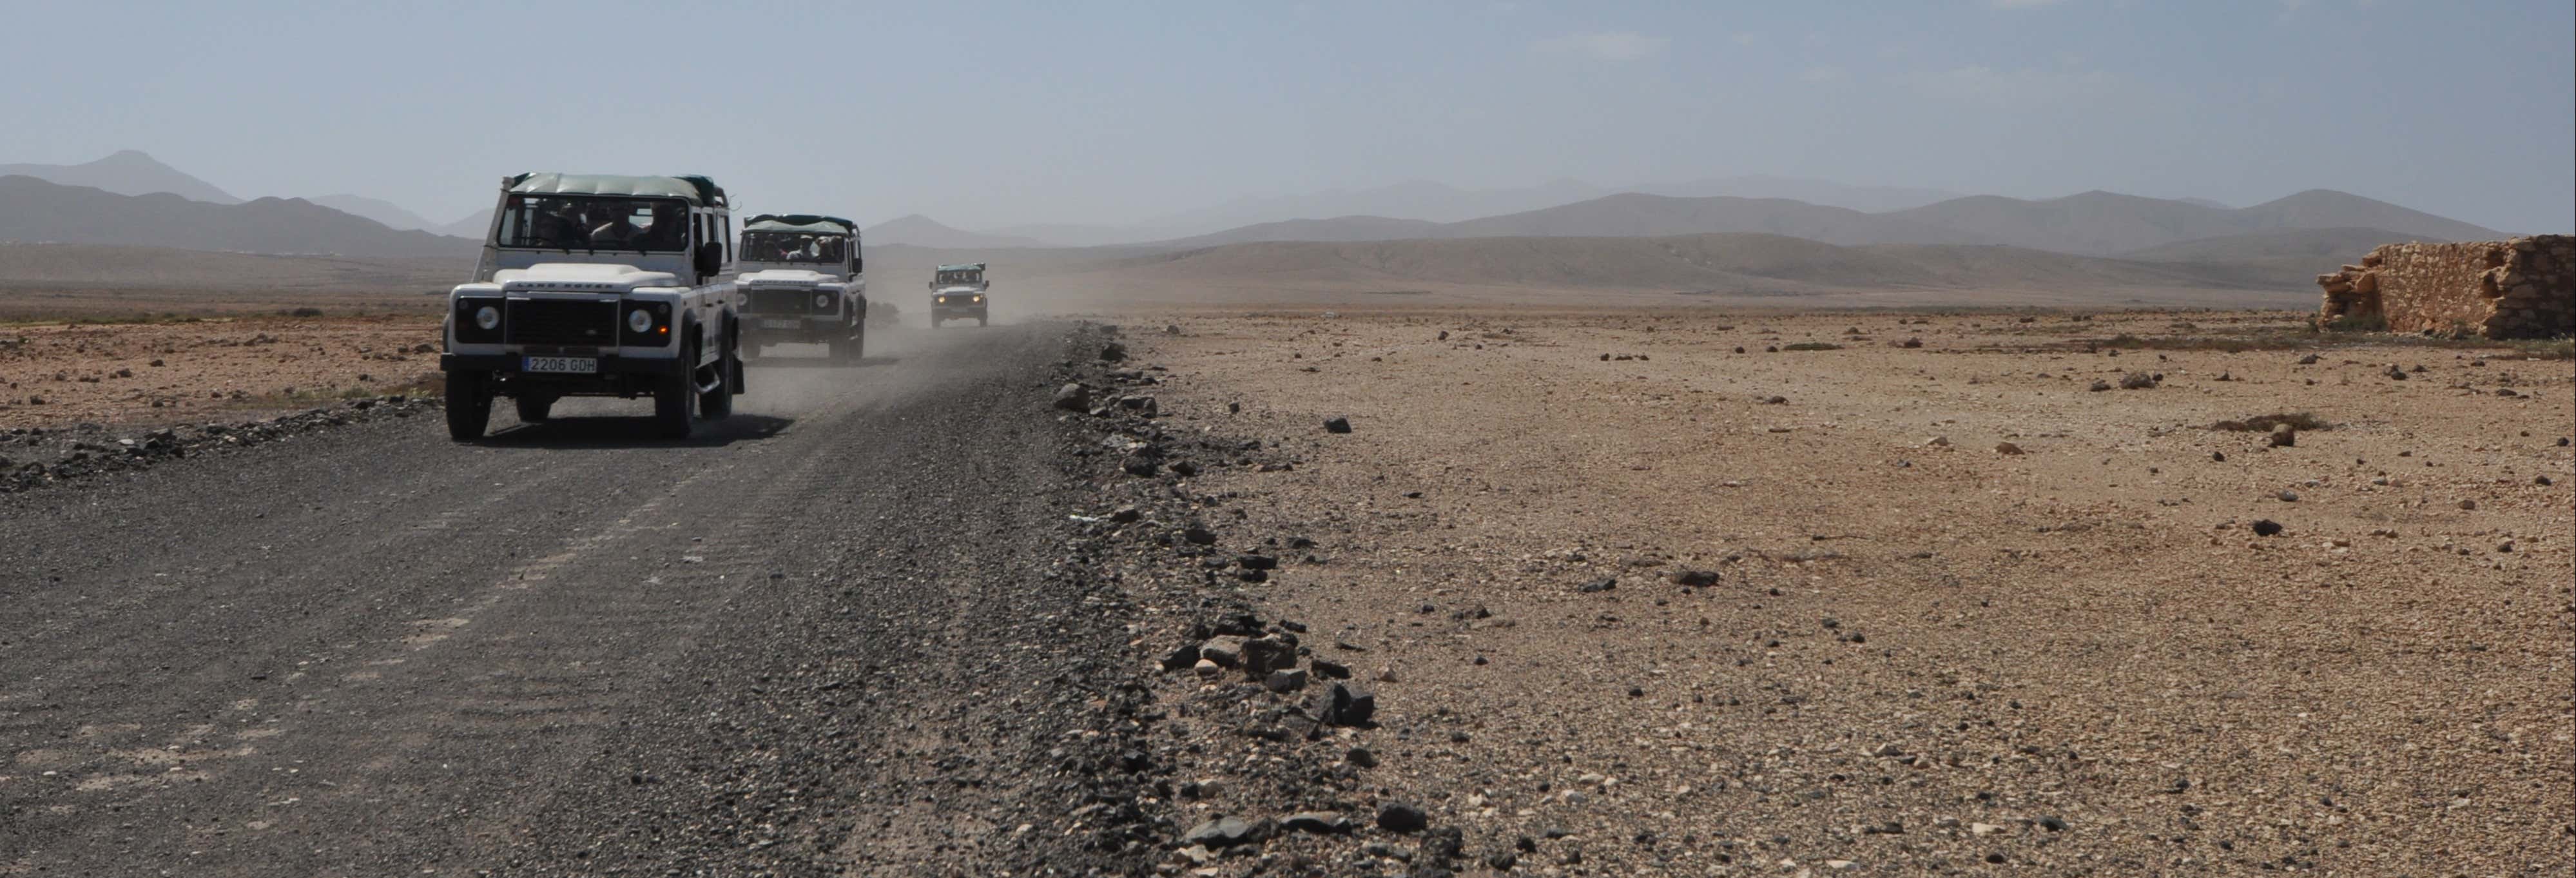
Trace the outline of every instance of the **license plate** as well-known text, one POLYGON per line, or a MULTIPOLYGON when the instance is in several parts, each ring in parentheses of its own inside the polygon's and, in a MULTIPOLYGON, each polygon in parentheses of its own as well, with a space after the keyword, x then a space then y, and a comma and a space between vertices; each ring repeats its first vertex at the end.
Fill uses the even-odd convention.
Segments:
POLYGON ((535 373, 595 374, 599 371, 597 358, 579 357, 545 357, 531 356, 525 358, 524 372, 535 373))
POLYGON ((795 329, 800 327, 800 321, 792 319, 764 319, 758 322, 759 329, 795 329))

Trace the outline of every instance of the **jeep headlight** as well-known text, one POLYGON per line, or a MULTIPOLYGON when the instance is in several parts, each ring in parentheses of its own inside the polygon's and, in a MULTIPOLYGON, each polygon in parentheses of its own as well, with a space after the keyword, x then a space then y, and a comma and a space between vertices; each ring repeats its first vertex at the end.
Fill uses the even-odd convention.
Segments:
POLYGON ((480 328, 488 331, 497 328, 501 319, 501 312, 494 306, 483 306, 476 311, 473 316, 476 325, 480 328))
POLYGON ((977 303, 981 303, 984 301, 984 297, 980 294, 972 297, 972 302, 977 303))
POLYGON ((630 311, 626 321, 628 328, 634 332, 639 333, 649 332, 654 322, 652 314, 646 309, 638 307, 630 311))
POLYGON ((818 309, 823 309, 831 307, 831 298, 826 294, 817 294, 814 299, 814 306, 818 309))

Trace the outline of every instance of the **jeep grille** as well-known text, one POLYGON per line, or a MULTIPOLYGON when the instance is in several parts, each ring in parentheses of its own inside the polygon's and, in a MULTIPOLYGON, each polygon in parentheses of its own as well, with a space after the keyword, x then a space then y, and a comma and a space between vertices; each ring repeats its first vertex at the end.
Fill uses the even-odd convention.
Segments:
POLYGON ((542 345, 615 347, 618 343, 616 303, 591 300, 511 299, 507 304, 504 325, 507 343, 542 345))
POLYGON ((770 289, 754 288, 749 292, 748 311, 757 314, 782 314, 829 313, 835 309, 831 307, 814 307, 813 300, 818 295, 824 295, 828 298, 837 298, 810 288, 796 289, 770 289))

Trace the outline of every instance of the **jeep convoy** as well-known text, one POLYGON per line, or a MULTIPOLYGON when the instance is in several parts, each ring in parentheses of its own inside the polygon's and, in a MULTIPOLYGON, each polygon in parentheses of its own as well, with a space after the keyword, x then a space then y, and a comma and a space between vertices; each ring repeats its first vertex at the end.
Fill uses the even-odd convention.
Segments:
POLYGON ((698 420, 728 417, 734 395, 745 390, 735 281, 728 272, 731 222, 726 192, 703 176, 622 176, 533 173, 506 177, 475 276, 450 292, 440 367, 445 374, 446 420, 451 437, 462 442, 484 435, 495 399, 511 398, 522 421, 543 421, 556 401, 568 396, 650 397, 657 431, 667 438, 686 438, 698 420))
POLYGON ((929 286, 933 296, 931 327, 937 329, 944 320, 972 317, 981 326, 988 325, 987 297, 990 283, 984 278, 986 263, 938 265, 929 286))
POLYGON ((755 217, 745 225, 736 255, 740 272, 736 279, 743 296, 742 312, 750 325, 743 341, 744 356, 756 355, 764 344, 796 342, 825 344, 832 359, 848 363, 863 357, 868 312, 859 228, 849 220, 827 215, 763 215, 755 217))

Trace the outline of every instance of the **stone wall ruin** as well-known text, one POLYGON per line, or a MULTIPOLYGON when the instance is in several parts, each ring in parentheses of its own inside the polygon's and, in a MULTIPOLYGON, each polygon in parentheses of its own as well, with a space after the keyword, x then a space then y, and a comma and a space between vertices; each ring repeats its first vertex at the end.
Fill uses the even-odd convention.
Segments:
POLYGON ((2316 277, 2325 294, 2319 318, 2328 324, 2384 324, 2389 331, 2474 336, 2499 339, 2576 335, 2576 236, 2545 234, 2497 242, 2388 244, 2376 248, 2357 265, 2346 265, 2338 272, 2316 277))

